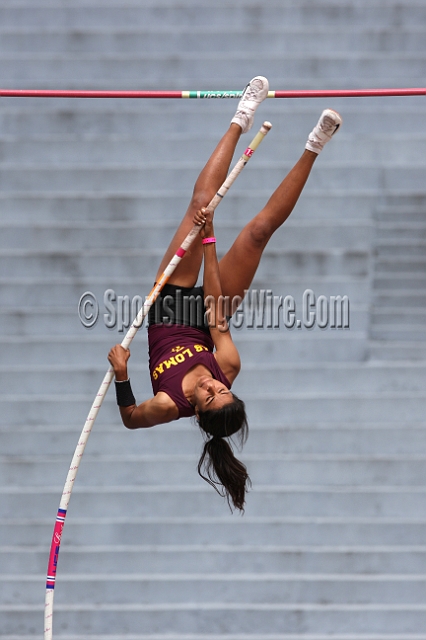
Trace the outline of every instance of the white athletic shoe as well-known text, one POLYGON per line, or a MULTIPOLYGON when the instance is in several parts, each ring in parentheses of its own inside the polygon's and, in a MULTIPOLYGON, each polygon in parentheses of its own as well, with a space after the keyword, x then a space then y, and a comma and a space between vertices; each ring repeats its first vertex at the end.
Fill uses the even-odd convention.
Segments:
POLYGON ((323 111, 317 124, 309 135, 308 140, 305 147, 306 149, 319 154, 325 145, 337 131, 342 123, 342 118, 335 110, 327 109, 323 111))
POLYGON ((242 129, 242 133, 249 131, 253 124, 255 111, 261 102, 267 97, 269 89, 269 82, 265 77, 257 76, 251 80, 244 90, 234 117, 231 122, 240 125, 242 129))

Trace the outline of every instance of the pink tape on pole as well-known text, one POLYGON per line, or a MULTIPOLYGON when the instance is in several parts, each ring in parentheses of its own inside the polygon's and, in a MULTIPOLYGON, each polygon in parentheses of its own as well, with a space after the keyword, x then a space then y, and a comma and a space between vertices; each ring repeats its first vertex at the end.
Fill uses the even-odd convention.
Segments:
POLYGON ((180 257, 181 258, 186 254, 186 250, 182 249, 182 247, 180 247, 176 252, 176 256, 180 257))
POLYGON ((65 521, 66 514, 66 510, 59 509, 57 515, 53 533, 48 565, 46 587, 46 589, 54 589, 55 585, 57 565, 62 533, 65 521))

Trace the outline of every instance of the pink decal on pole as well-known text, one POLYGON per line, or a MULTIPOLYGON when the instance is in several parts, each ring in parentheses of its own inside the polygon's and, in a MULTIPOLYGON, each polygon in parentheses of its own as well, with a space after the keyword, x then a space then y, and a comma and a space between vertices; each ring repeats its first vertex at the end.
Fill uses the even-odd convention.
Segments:
POLYGON ((245 150, 244 155, 249 158, 253 155, 254 151, 254 150, 249 147, 245 150))
POLYGON ((59 508, 56 520, 53 533, 50 554, 48 564, 46 588, 49 589, 54 589, 55 585, 57 565, 62 533, 66 515, 66 510, 60 509, 59 508))
POLYGON ((185 255, 186 251, 187 250, 182 249, 182 247, 181 247, 176 251, 176 255, 181 258, 185 255))

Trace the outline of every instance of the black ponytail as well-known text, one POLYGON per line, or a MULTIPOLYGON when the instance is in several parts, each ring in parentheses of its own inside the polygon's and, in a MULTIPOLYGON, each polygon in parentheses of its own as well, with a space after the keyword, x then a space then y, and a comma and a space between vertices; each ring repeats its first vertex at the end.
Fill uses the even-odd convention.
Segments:
POLYGON ((244 403, 237 396, 233 395, 233 402, 226 404, 218 410, 210 410, 198 413, 198 423, 201 430, 208 436, 212 436, 205 443, 198 467, 198 473, 205 480, 221 495, 226 498, 231 508, 231 501, 235 508, 244 511, 245 496, 247 489, 252 485, 245 465, 235 457, 231 446, 225 438, 237 434, 241 448, 248 436, 248 426, 244 403))

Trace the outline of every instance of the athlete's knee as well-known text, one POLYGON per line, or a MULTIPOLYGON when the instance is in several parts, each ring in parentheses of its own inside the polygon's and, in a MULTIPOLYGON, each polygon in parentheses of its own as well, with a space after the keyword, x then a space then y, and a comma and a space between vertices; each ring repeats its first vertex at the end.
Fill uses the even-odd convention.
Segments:
POLYGON ((269 221, 261 218, 255 218, 248 226, 249 238, 253 245, 257 247, 264 247, 273 233, 273 229, 269 221))
POLYGON ((194 212, 199 210, 204 207, 207 207, 214 195, 214 193, 212 190, 200 189, 194 189, 194 191, 191 200, 191 208, 194 212))

